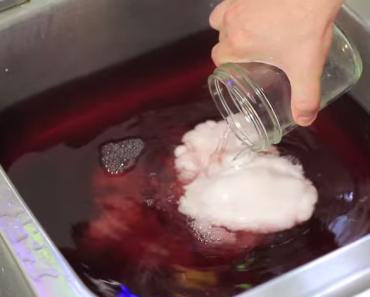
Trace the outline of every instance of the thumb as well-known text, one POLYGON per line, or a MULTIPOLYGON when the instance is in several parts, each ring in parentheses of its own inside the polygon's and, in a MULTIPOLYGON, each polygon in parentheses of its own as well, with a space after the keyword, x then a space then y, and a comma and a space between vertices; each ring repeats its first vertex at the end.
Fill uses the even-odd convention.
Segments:
POLYGON ((321 95, 321 76, 322 70, 314 68, 310 70, 306 68, 306 70, 300 71, 296 71, 296 73, 291 73, 289 76, 292 88, 292 97, 291 106, 294 119, 297 124, 301 126, 309 126, 315 120, 320 107, 321 95))
POLYGON ((296 51, 289 63, 290 67, 287 72, 291 84, 292 92, 292 97, 291 106, 294 119, 297 124, 301 126, 310 126, 316 118, 320 108, 321 98, 321 80, 327 56, 329 52, 332 38, 332 31, 329 26, 328 29, 322 38, 311 44, 304 46, 301 51, 296 51))

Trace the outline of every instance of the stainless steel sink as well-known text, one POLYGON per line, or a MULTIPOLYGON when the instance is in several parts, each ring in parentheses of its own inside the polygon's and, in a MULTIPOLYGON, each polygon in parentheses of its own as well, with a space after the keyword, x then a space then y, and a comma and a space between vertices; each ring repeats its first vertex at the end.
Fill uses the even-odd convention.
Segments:
POLYGON ((22 4, 28 1, 29 0, 0 0, 0 11, 8 9, 22 4))
MULTIPOLYGON (((176 1, 164 0, 123 0, 32 0, 0 13, 0 109, 3 109, 43 91, 130 59, 208 28, 208 15, 219 1, 180 0, 176 1)), ((61 255, 30 211, 9 180, 3 170, 0 171, 0 243, 0 296, 20 297, 45 296, 59 297, 92 296, 61 255)), ((348 297, 363 292, 370 287, 370 258, 368 254, 370 247, 370 236, 366 236, 350 245, 299 268, 241 295, 245 297, 262 296, 304 297, 323 296, 348 297)), ((370 3, 362 0, 348 0, 338 18, 338 24, 354 40, 360 51, 364 64, 364 74, 357 86, 351 92, 352 96, 370 113, 370 95, 368 84, 370 77, 370 3)))

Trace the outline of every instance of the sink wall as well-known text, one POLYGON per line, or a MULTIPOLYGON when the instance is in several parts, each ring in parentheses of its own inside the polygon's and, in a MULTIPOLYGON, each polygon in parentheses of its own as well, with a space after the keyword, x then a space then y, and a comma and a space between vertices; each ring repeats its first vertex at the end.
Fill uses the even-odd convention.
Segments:
MULTIPOLYGON (((177 40, 208 28, 208 15, 219 1, 205 0, 93 0, 31 0, 31 2, 0 13, 0 109, 45 90, 82 76, 88 75, 96 71, 127 60, 177 40)), ((342 29, 348 33, 358 46, 364 61, 364 74, 360 82, 351 93, 370 113, 370 94, 368 90, 370 55, 370 3, 362 0, 347 0, 347 10, 342 11, 338 19, 342 29)), ((359 249, 359 244, 369 244, 369 239, 364 241, 319 261, 283 277, 253 292, 247 293, 246 296, 298 296, 292 285, 308 279, 310 275, 316 277, 318 269, 322 272, 327 265, 341 265, 340 259, 347 259, 349 250, 357 247, 350 271, 353 275, 366 264, 360 256, 369 249, 359 249)), ((349 270, 347 266, 344 272, 337 270, 335 281, 328 275, 314 286, 310 283, 299 296, 330 296, 318 292, 346 277, 349 270)), ((9 293, 0 291, 0 297, 27 296, 28 283, 22 280, 17 287, 22 293, 9 293)), ((9 267, 17 267, 17 262, 9 260, 9 267)), ((0 246, 7 252, 7 243, 3 242, 0 246)), ((5 260, 13 256, 4 256, 5 260)), ((352 293, 358 289, 358 284, 352 293)), ((336 293, 336 297, 343 296, 336 293)))
POLYGON ((33 0, 29 3, 0 13, 0 108, 62 83, 91 73, 114 64, 125 61, 149 51, 208 28, 208 18, 210 13, 219 0, 178 0, 174 1, 164 0, 93 0, 33 0))

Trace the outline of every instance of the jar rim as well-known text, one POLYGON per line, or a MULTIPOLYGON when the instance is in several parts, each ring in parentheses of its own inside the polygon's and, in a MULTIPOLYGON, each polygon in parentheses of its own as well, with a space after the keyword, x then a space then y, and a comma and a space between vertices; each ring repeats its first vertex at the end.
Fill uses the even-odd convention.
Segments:
MULTIPOLYGON (((270 144, 268 140, 268 135, 260 117, 254 108, 250 101, 252 99, 244 96, 239 92, 229 83, 230 75, 225 68, 232 68, 238 72, 238 73, 258 97, 262 97, 258 89, 252 82, 245 73, 241 71, 231 63, 223 65, 215 70, 213 74, 208 79, 208 83, 214 103, 224 119, 230 128, 234 133, 242 142, 247 144, 253 151, 263 151, 267 150, 270 144), (252 124, 256 132, 257 139, 253 140, 243 128, 239 120, 250 126, 252 124), (232 102, 242 116, 237 121, 235 118, 235 114, 232 110, 231 112, 229 104, 232 102), (229 100, 224 97, 230 97, 229 100), (225 90, 221 88, 224 86, 225 90)), ((234 82, 241 91, 245 90, 236 79, 234 82)), ((264 97, 262 101, 266 101, 264 97)))

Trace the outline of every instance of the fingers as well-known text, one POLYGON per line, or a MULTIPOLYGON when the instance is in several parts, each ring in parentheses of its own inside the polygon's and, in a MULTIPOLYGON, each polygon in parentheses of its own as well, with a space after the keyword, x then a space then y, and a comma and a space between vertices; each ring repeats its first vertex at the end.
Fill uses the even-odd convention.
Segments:
POLYGON ((228 1, 227 0, 223 0, 219 5, 217 5, 211 14, 209 20, 210 24, 212 28, 218 31, 220 31, 221 27, 222 27, 224 15, 228 5, 228 1))
POLYGON ((239 51, 234 49, 226 45, 229 43, 223 42, 215 45, 212 50, 211 56, 214 63, 217 67, 223 64, 229 63, 232 61, 233 63, 246 62, 250 62, 245 59, 241 58, 239 54, 238 53, 239 51))
POLYGON ((244 30, 239 30, 235 32, 230 36, 226 34, 225 31, 221 31, 219 37, 220 42, 213 47, 211 55, 214 62, 217 67, 225 63, 233 62, 234 63, 242 62, 246 63, 257 59, 256 54, 260 51, 258 51, 249 34, 244 30))
POLYGON ((217 67, 232 60, 228 57, 232 55, 228 55, 230 54, 225 51, 225 48, 220 42, 213 47, 211 54, 212 59, 214 63, 217 67))

